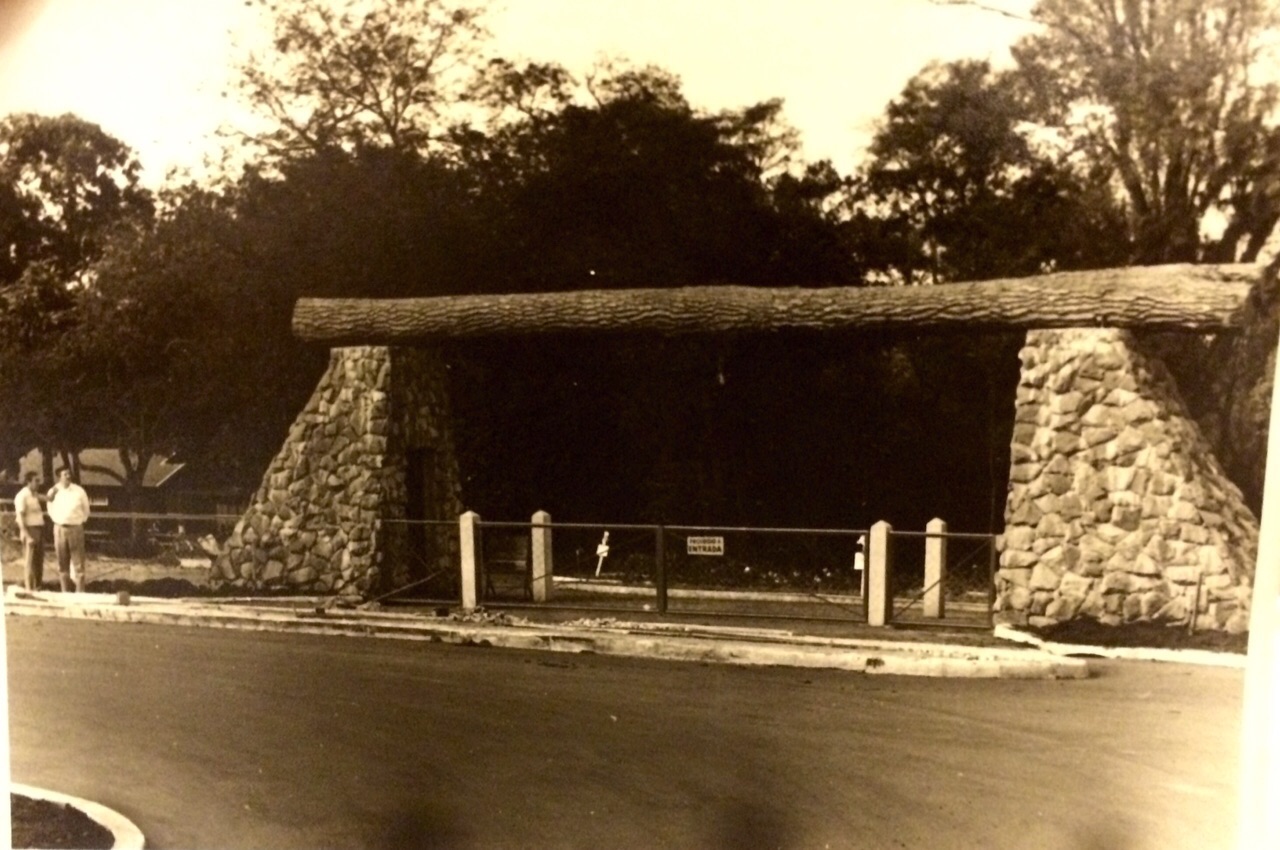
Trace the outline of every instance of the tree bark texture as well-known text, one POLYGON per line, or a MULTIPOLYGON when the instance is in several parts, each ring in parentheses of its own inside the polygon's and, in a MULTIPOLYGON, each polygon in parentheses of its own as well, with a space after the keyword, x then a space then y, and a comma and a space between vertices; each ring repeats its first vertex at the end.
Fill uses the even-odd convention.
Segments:
POLYGON ((293 331, 300 339, 335 346, 375 344, 409 344, 449 338, 577 332, 638 332, 668 335, 697 333, 762 332, 782 330, 956 330, 965 331, 1095 326, 1209 333, 1236 328, 1250 287, 1260 278, 1261 265, 1169 265, 1048 274, 1034 277, 930 286, 885 286, 812 288, 769 288, 726 285, 663 289, 589 290, 533 294, 449 296, 394 299, 299 299, 294 310, 293 331))

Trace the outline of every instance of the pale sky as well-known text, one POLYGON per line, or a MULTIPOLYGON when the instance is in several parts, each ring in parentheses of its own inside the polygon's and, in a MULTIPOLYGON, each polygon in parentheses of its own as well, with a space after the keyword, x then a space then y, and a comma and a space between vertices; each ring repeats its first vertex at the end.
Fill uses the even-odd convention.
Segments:
MULTIPOLYGON (((801 130, 806 159, 830 158, 843 171, 850 171, 888 101, 931 59, 988 58, 999 64, 1008 61, 1008 46, 1027 29, 1027 24, 971 8, 940 7, 923 0, 494 0, 489 19, 494 51, 507 58, 556 61, 579 73, 603 55, 662 66, 680 77, 692 106, 709 110, 741 107, 776 96, 785 99, 784 117, 801 130)), ((215 147, 213 132, 233 114, 223 96, 235 52, 233 33, 252 40, 254 18, 241 0, 0 0, 0 115, 23 110, 55 115, 70 111, 96 123, 137 150, 149 184, 156 185, 171 166, 194 167, 215 147)), ((1026 10, 1031 0, 1003 0, 1003 8, 1026 10)))

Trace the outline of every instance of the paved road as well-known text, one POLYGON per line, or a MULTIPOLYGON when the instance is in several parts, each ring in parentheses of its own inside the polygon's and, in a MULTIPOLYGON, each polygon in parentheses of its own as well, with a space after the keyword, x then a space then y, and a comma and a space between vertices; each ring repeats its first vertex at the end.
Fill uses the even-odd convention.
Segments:
POLYGON ((766 848, 1162 848, 1231 848, 1241 675, 1238 671, 1138 663, 1103 663, 1095 679, 1065 682, 919 679, 778 668, 749 668, 471 648, 391 641, 7 617, 13 779, 102 801, 135 820, 153 848, 766 848))

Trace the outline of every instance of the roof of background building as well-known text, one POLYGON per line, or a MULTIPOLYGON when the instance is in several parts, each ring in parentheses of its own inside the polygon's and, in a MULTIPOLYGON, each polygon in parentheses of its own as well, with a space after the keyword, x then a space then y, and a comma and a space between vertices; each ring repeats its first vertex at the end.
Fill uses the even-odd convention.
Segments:
MULTIPOLYGON (((118 450, 110 448, 91 448, 82 450, 79 454, 81 469, 80 484, 87 487, 120 487, 124 472, 118 450), (104 471, 99 470, 109 470, 119 476, 118 478, 104 471)), ((149 461, 142 483, 143 488, 156 488, 164 486, 185 465, 181 463, 173 463, 161 457, 153 456, 149 461)), ((40 449, 32 449, 19 462, 18 481, 29 471, 42 471, 43 459, 40 449)), ((55 470, 61 463, 61 459, 55 456, 54 463, 55 470)))

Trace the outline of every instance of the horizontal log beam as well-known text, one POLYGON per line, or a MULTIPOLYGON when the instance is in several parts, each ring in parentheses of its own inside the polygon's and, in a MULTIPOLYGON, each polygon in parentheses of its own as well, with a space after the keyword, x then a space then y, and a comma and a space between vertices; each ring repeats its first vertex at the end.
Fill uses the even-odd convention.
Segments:
POLYGON ((668 289, 592 290, 531 294, 448 296, 399 299, 300 299, 294 308, 293 331, 300 339, 334 346, 372 344, 410 344, 453 338, 574 332, 643 332, 667 335, 698 333, 764 332, 788 329, 828 330, 983 330, 1100 326, 1208 333, 1237 328, 1240 310, 1262 267, 1253 265, 1175 265, 1058 273, 1033 277, 931 286, 881 286, 813 288, 770 288, 735 286, 704 286, 668 289))

